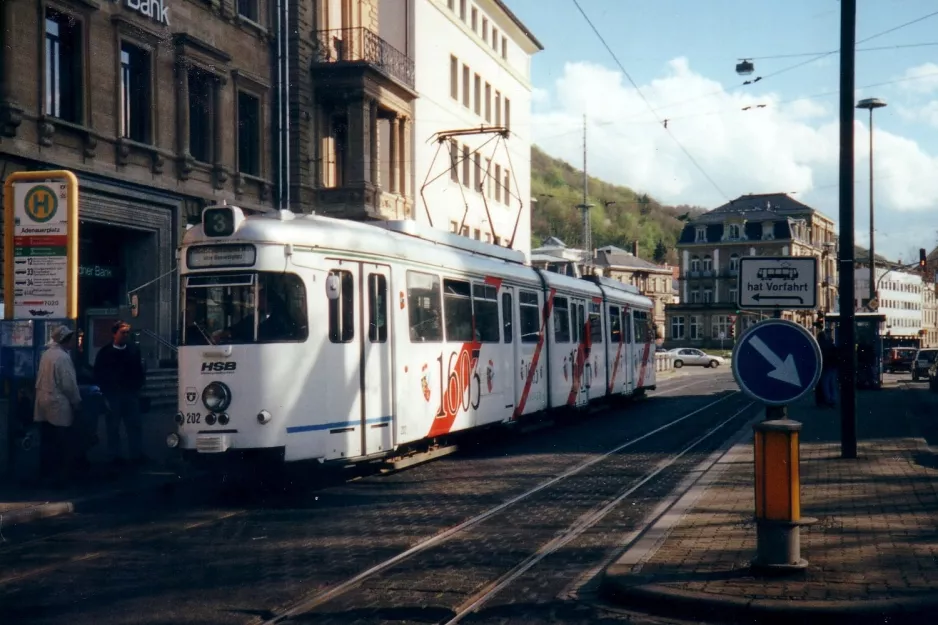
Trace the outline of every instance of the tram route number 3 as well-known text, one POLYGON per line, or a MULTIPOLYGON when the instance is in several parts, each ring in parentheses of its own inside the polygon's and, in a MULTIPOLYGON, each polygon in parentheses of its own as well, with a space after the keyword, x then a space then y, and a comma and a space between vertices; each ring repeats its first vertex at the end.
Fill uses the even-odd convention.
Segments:
POLYGON ((186 415, 186 424, 197 424, 201 423, 201 412, 187 412, 186 415))
POLYGON ((481 376, 475 369, 475 362, 471 356, 469 350, 465 348, 459 352, 451 352, 447 363, 448 373, 443 376, 443 354, 437 358, 440 371, 440 386, 441 400, 436 416, 455 415, 459 410, 468 411, 470 407, 474 410, 478 409, 481 399, 481 376))

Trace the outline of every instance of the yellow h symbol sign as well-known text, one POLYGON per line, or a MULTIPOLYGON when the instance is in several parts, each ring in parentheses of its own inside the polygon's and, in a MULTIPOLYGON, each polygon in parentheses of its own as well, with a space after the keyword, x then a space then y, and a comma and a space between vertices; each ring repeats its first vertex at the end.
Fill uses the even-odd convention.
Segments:
POLYGON ((33 220, 40 223, 48 221, 56 214, 58 206, 58 199, 52 189, 44 185, 40 185, 31 189, 27 194, 24 202, 27 215, 33 220))

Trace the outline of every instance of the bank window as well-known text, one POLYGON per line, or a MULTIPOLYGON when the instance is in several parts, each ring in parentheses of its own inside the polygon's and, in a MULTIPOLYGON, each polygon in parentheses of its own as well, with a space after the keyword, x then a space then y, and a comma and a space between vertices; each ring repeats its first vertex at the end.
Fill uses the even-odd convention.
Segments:
POLYGON ((485 94, 484 117, 486 122, 491 122, 491 86, 488 82, 485 85, 485 94))
POLYGON ((255 274, 203 274, 187 277, 185 297, 185 330, 183 340, 187 345, 209 345, 296 342, 306 341, 308 334, 308 318, 306 306, 306 291, 302 280, 294 274, 260 272, 255 274))
POLYGON ((570 316, 569 303, 567 297, 555 297, 553 314, 554 334, 555 343, 569 343, 571 338, 570 323, 570 316))
POLYGON ((213 99, 216 78, 207 73, 199 70, 191 69, 188 74, 189 100, 189 147, 191 156, 200 162, 211 162, 212 156, 213 117, 215 113, 213 99))
POLYGON ((609 340, 610 344, 618 344, 622 339, 621 326, 620 309, 616 306, 610 306, 608 310, 609 320, 609 340))
POLYGON ((238 0, 238 11, 239 15, 254 22, 258 22, 258 0, 238 0))
POLYGON ((48 8, 45 15, 45 99, 44 114, 78 124, 83 123, 82 36, 82 23, 74 18, 48 8))
POLYGON ((691 315, 689 321, 689 338, 692 340, 697 340, 702 338, 701 330, 700 317, 696 315, 691 315))
POLYGON ((120 94, 121 114, 120 118, 121 136, 142 143, 150 143, 151 95, 151 57, 149 51, 122 40, 120 49, 121 67, 121 77, 120 94))
POLYGON ((494 286, 483 284, 473 284, 473 312, 477 339, 484 343, 499 343, 499 320, 497 290, 494 286))
POLYGON ((513 343, 513 327, 512 322, 513 306, 512 295, 509 291, 502 294, 502 317, 503 339, 503 343, 513 343))
POLYGON ((534 292, 521 290, 519 293, 519 318, 522 343, 537 343, 539 339, 541 328, 540 311, 538 303, 538 295, 534 292))
POLYGON ((407 271, 407 301, 410 330, 410 341, 415 342, 438 342, 442 340, 442 313, 440 297, 440 280, 438 276, 412 271, 407 271))
POLYGON ((370 274, 368 280, 368 288, 369 340, 373 343, 387 343, 388 330, 387 321, 387 285, 385 276, 378 274, 370 274))
POLYGON ((680 340, 684 338, 685 328, 685 320, 683 316, 676 316, 671 318, 671 340, 680 340))
POLYGON ((354 280, 351 272, 342 270, 335 270, 330 272, 330 276, 334 276, 338 279, 339 291, 337 298, 329 300, 329 335, 331 343, 347 343, 352 341, 354 337, 354 280))
POLYGON ((260 102, 258 98, 245 92, 238 91, 238 154, 239 172, 254 176, 260 176, 260 102))
POLYGON ((591 302, 589 306, 590 341, 594 344, 603 342, 602 321, 599 304, 591 302))
POLYGON ((456 56, 451 55, 450 60, 450 78, 451 98, 458 101, 459 96, 458 93, 458 60, 456 56))
POLYGON ((473 319, 470 283, 466 281, 447 279, 443 279, 443 292, 445 336, 447 342, 469 342, 473 340, 473 319))

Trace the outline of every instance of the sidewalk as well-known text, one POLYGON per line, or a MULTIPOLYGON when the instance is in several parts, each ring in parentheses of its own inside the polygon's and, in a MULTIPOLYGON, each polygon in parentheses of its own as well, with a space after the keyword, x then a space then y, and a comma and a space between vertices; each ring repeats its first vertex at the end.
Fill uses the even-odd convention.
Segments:
POLYGON ((858 396, 859 459, 840 459, 839 409, 817 409, 810 398, 791 407, 790 418, 803 422, 801 442, 801 485, 802 517, 815 517, 818 523, 801 528, 801 555, 809 561, 808 571, 799 575, 770 578, 754 577, 747 568, 755 553, 755 542, 752 435, 750 431, 698 481, 711 485, 690 490, 604 573, 601 592, 610 602, 651 612, 712 622, 860 623, 932 622, 938 612, 938 458, 919 437, 924 425, 938 414, 938 396, 923 389, 892 388, 879 391, 862 391, 858 396))
MULTIPOLYGON (((174 414, 149 413, 142 415, 143 425, 144 454, 151 460, 146 466, 135 468, 112 468, 105 464, 106 435, 103 416, 99 421, 98 435, 100 442, 88 455, 93 467, 88 474, 74 480, 75 484, 60 490, 43 489, 25 484, 16 477, 0 477, 0 528, 74 512, 82 507, 148 491, 181 481, 185 474, 185 469, 176 453, 166 447, 165 436, 175 430, 174 414)), ((126 438, 122 427, 122 453, 126 454, 126 438)), ((37 459, 38 448, 31 452, 28 464, 37 459)), ((31 468, 20 467, 26 472, 31 468)))

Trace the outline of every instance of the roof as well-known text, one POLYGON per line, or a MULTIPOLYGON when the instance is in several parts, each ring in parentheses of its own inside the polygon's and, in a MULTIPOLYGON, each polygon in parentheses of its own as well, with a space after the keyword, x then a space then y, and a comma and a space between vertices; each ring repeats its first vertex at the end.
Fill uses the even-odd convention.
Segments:
POLYGON ((610 246, 597 251, 595 264, 606 267, 619 267, 632 269, 653 270, 672 274, 671 268, 666 266, 660 266, 635 256, 629 253, 610 246), (609 251, 610 250, 618 250, 617 252, 609 251))
POLYGON ((689 224, 722 223, 728 216, 735 215, 745 216, 749 220, 755 221, 777 219, 795 214, 814 213, 819 211, 796 200, 784 193, 772 193, 768 194, 754 194, 744 195, 699 216, 690 221, 689 224))
POLYGON ((938 247, 936 247, 927 255, 926 259, 927 261, 931 261, 937 259, 938 259, 938 247))
POLYGON ((495 5, 499 7, 505 14, 521 31, 539 50, 544 50, 544 46, 539 41, 527 27, 508 7, 502 0, 493 0, 495 5))
POLYGON ((566 247, 565 243, 557 237, 553 236, 549 236, 544 239, 542 243, 542 247, 566 247))

